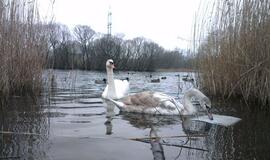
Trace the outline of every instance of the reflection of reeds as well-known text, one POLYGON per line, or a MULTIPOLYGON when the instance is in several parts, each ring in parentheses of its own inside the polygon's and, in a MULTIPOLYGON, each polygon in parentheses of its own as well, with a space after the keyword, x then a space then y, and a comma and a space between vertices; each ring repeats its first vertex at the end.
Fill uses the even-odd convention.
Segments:
POLYGON ((35 95, 40 92, 41 86, 41 79, 42 71, 44 64, 44 51, 46 51, 46 41, 42 26, 39 22, 38 17, 38 12, 36 2, 35 0, 23 0, 19 1, 15 0, 4 0, 0 2, 0 65, 0 97, 6 97, 9 95, 23 95, 28 94, 35 95))
MULTIPOLYGON (((210 30, 205 40, 201 42, 198 49, 199 63, 198 65, 201 72, 201 84, 211 93, 228 97, 233 96, 242 96, 246 102, 257 100, 265 105, 269 103, 270 97, 270 44, 270 1, 266 0, 262 1, 250 0, 251 1, 239 0, 229 0, 225 1, 217 1, 215 14, 211 15, 211 20, 210 24, 207 24, 210 30)), ((202 32, 206 32, 204 29, 202 32)))

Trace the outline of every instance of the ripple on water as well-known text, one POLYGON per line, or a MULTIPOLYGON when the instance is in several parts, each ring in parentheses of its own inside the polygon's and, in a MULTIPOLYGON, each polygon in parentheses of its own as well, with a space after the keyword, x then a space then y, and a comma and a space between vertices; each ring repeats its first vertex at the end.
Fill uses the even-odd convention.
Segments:
MULTIPOLYGON (((28 104, 23 98, 18 102, 12 102, 7 108, 8 111, 0 116, 0 123, 3 130, 13 132, 17 134, 1 134, 2 142, 0 146, 1 153, 0 158, 5 157, 18 157, 17 159, 92 159, 100 160, 103 159, 127 159, 131 160, 144 159, 155 159, 155 153, 162 153, 168 159, 270 159, 269 150, 269 128, 270 116, 262 112, 252 113, 246 110, 242 112, 235 110, 231 110, 230 104, 222 110, 220 104, 213 103, 214 113, 221 114, 231 115, 242 118, 242 121, 233 126, 227 127, 200 122, 189 121, 189 117, 175 117, 153 116, 138 114, 132 114, 118 113, 116 107, 111 113, 107 112, 107 106, 100 97, 102 92, 106 85, 93 84, 95 79, 102 79, 107 76, 105 72, 80 71, 69 71, 55 70, 56 82, 50 92, 43 93, 42 101, 42 107, 37 107, 37 104, 28 104), (151 131, 156 132, 156 136, 161 137, 149 142, 151 131), (194 134, 207 136, 201 137, 192 137, 194 134), (139 139, 144 140, 143 143, 131 139, 139 139), (30 133, 23 135, 18 133, 30 133), (34 136, 37 132, 38 136, 34 136)), ((182 97, 184 91, 192 87, 191 83, 181 81, 181 76, 188 73, 172 72, 138 72, 128 75, 127 72, 115 72, 115 78, 124 78, 129 76, 130 82, 131 93, 147 90, 160 91, 173 96, 177 96, 179 91, 178 84, 181 83, 183 92, 180 92, 179 97, 182 97), (162 80, 157 84, 150 83, 150 78, 146 76, 151 74, 155 78, 166 76, 166 80, 162 80)), ((239 104, 237 103, 235 109, 239 104)))

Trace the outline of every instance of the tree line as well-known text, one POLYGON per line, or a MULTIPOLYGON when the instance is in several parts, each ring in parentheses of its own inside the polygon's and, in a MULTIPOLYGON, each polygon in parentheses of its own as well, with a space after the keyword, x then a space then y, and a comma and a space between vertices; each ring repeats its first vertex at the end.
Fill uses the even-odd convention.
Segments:
POLYGON ((191 68, 191 61, 193 60, 188 51, 176 49, 172 51, 165 49, 154 42, 143 37, 138 37, 133 39, 125 40, 122 35, 108 35, 95 32, 90 26, 84 25, 76 25, 71 32, 66 25, 54 23, 47 24, 48 38, 47 67, 57 69, 74 69, 97 70, 105 70, 104 65, 107 59, 112 58, 117 64, 117 68, 120 70, 149 71, 153 71, 160 68, 191 68))

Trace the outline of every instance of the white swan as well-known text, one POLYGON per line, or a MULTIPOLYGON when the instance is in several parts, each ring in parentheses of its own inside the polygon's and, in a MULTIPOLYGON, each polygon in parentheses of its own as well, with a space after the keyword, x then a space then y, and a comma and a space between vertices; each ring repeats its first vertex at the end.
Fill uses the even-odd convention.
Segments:
POLYGON ((121 98, 127 95, 129 91, 129 82, 127 80, 123 80, 115 79, 113 77, 113 69, 115 68, 114 63, 112 59, 108 59, 106 63, 107 77, 107 83, 108 83, 103 93, 102 94, 102 98, 120 99, 121 98))
POLYGON ((110 99, 109 100, 113 102, 121 111, 128 112, 133 112, 150 114, 169 115, 189 115, 196 114, 198 110, 197 109, 191 102, 191 99, 194 98, 198 101, 203 110, 208 114, 209 119, 213 120, 213 117, 210 111, 211 107, 211 103, 208 97, 206 97, 203 93, 198 90, 194 88, 192 88, 187 91, 184 95, 183 103, 182 104, 178 102, 172 97, 162 93, 158 92, 147 91, 138 93, 124 97, 118 100, 118 101, 110 99))

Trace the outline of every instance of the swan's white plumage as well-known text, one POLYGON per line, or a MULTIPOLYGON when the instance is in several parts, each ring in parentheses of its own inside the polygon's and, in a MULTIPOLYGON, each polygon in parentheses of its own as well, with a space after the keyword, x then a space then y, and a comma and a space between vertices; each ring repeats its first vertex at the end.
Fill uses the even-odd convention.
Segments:
POLYGON ((124 80, 114 79, 113 71, 114 67, 114 63, 112 59, 108 59, 106 63, 107 79, 107 83, 108 83, 102 94, 102 98, 120 99, 121 98, 127 95, 129 91, 129 82, 126 80, 124 80))
MULTIPOLYGON (((114 79, 115 91, 115 95, 112 97, 111 98, 115 99, 119 99, 127 95, 128 95, 129 89, 129 82, 126 80, 124 80, 114 79)), ((103 94, 102 92, 102 97, 105 98, 109 98, 108 95, 108 83, 106 87, 106 89, 105 87, 103 94)))
POLYGON ((145 91, 147 92, 142 92, 127 96, 127 97, 122 98, 117 101, 116 100, 108 99, 111 101, 122 111, 127 112, 144 113, 148 114, 169 115, 179 115, 181 111, 182 112, 184 108, 183 105, 177 102, 171 97, 162 93, 158 92, 157 92, 145 91))
MULTIPOLYGON (((124 97, 116 101, 117 100, 108 99, 111 101, 122 111, 127 112, 145 113, 148 114, 169 115, 188 115, 195 114, 197 111, 193 105, 192 104, 190 98, 195 97, 200 101, 201 105, 208 105, 208 107, 212 107, 211 106, 209 99, 202 93, 199 90, 195 89, 191 89, 185 93, 183 103, 181 103, 177 102, 174 98, 168 95, 159 92, 155 92, 147 91, 138 93, 124 97)), ((205 111, 207 109, 203 107, 205 111)))

